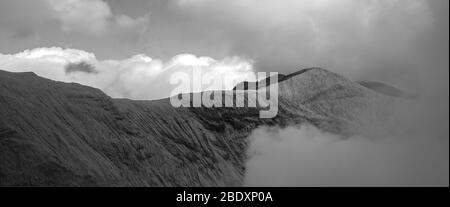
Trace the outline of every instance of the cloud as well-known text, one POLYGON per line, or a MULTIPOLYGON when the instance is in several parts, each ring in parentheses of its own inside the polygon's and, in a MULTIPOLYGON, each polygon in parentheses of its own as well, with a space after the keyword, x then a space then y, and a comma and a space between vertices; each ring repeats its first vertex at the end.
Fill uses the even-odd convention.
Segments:
MULTIPOLYGON (((202 86, 201 90, 222 89, 232 89, 236 83, 245 80, 253 82, 256 78, 252 65, 252 61, 237 57, 228 57, 221 60, 216 60, 209 57, 200 57, 190 54, 182 54, 175 56, 170 60, 165 62, 159 59, 153 59, 144 54, 139 54, 123 60, 98 60, 94 54, 86 51, 74 49, 67 49, 56 47, 50 48, 39 48, 28 50, 14 54, 0 54, 0 68, 7 71, 18 72, 31 71, 41 76, 55 80, 67 82, 74 82, 102 89, 106 93, 115 98, 147 99, 157 99, 169 97, 171 92, 178 85, 170 85, 170 77, 177 72, 183 72, 192 78, 194 68, 198 68, 202 75, 210 75, 213 80, 224 79, 225 77, 232 77, 229 81, 224 83, 223 85, 218 82, 213 82, 202 86)), ((182 89, 187 92, 193 91, 193 86, 182 89)))
POLYGON ((232 0, 228 1, 210 0, 174 0, 173 2, 176 11, 195 20, 198 24, 225 35, 218 37, 208 37, 222 40, 219 44, 227 44, 231 54, 245 56, 255 60, 255 69, 259 71, 268 71, 291 72, 303 68, 315 66, 329 69, 351 78, 379 80, 405 86, 418 85, 420 81, 417 73, 422 68, 416 58, 425 54, 417 42, 428 32, 435 29, 435 16, 428 0, 412 0, 408 1, 394 0, 342 0, 338 1, 330 0, 300 0, 296 1, 286 0, 277 1, 265 0, 250 0, 246 1, 232 0))
POLYGON ((57 19, 60 20, 63 31, 72 32, 91 33, 89 34, 101 35, 112 30, 119 29, 129 29, 137 27, 142 27, 146 22, 148 17, 144 16, 137 18, 132 18, 126 15, 113 15, 110 7, 106 1, 98 0, 46 0, 51 8, 54 12, 57 19))
POLYGON ((42 44, 41 39, 49 38, 53 42, 58 41, 55 37, 64 36, 65 40, 75 38, 66 36, 71 33, 78 35, 82 34, 94 37, 105 37, 117 35, 134 36, 139 35, 148 22, 149 14, 145 14, 135 17, 131 17, 127 15, 114 13, 107 1, 97 0, 36 0, 32 1, 26 0, 4 0, 0 2, 0 18, 5 21, 0 21, 0 25, 3 29, 0 31, 0 38, 7 38, 24 39, 32 37, 37 37, 33 40, 42 44), (45 37, 39 37, 39 34, 45 34, 45 37), (3 32, 6 37, 1 37, 3 32))
POLYGON ((401 137, 387 137, 372 139, 357 136, 344 139, 341 136, 324 132, 312 126, 304 125, 285 129, 273 128, 260 128, 255 130, 250 137, 251 143, 248 153, 249 159, 246 165, 245 186, 298 186, 302 187, 333 186, 343 187, 354 186, 448 186, 449 181, 448 138, 439 139, 430 135, 422 137, 413 136, 401 137))
POLYGON ((36 60, 52 62, 58 63, 77 62, 86 61, 91 62, 96 61, 96 56, 92 53, 80 50, 67 48, 66 49, 58 47, 52 47, 50 48, 42 48, 28 49, 22 52, 13 55, 14 57, 26 59, 31 60, 36 60))
MULTIPOLYGON (((50 13, 52 13, 48 8, 46 4, 43 4, 43 1, 12 0, 5 0, 0 2, 0 19, 3 21, 0 21, 0 26, 3 30, 0 30, 0 44, 4 41, 11 44, 10 39, 16 39, 21 40, 32 37, 36 36, 36 32, 38 29, 43 27, 43 23, 47 20, 52 19, 50 13)), ((2 49, 7 47, 9 45, 2 44, 2 49)))
POLYGON ((66 74, 67 73, 81 72, 88 73, 97 73, 94 66, 93 66, 88 63, 81 61, 83 62, 73 63, 68 63, 65 67, 66 74))
POLYGON ((254 130, 249 137, 250 145, 247 152, 248 158, 246 165, 245 185, 250 186, 449 186, 449 129, 448 106, 446 111, 442 111, 435 100, 425 97, 413 100, 397 99, 391 104, 383 106, 385 110, 390 111, 389 115, 379 116, 385 121, 378 123, 372 122, 365 127, 364 136, 356 134, 350 137, 326 132, 307 124, 292 126, 285 128, 274 127, 270 128, 262 127, 254 130))

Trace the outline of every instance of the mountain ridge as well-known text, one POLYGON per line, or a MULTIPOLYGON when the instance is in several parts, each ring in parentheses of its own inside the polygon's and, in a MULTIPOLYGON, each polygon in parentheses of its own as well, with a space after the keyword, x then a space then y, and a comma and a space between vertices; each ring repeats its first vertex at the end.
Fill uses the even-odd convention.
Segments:
POLYGON ((0 71, 0 172, 0 186, 241 186, 245 170, 246 151, 248 143, 247 138, 253 130, 261 126, 276 126, 283 127, 305 123, 311 124, 323 130, 346 135, 359 134, 370 134, 370 123, 385 121, 381 114, 388 113, 385 108, 394 98, 373 91, 359 84, 324 69, 313 68, 302 72, 279 83, 279 111, 277 116, 271 119, 259 119, 258 108, 245 107, 241 108, 208 108, 204 107, 186 108, 173 108, 170 104, 169 98, 150 101, 137 101, 126 99, 113 99, 98 89, 74 83, 65 83, 46 79, 30 73, 13 73, 0 71))
MULTIPOLYGON (((358 81, 357 83, 367 88, 382 94, 394 97, 403 98, 407 98, 411 99, 417 97, 417 95, 409 94, 404 92, 400 90, 395 87, 385 83, 374 81, 358 81)), ((257 82, 252 82, 244 81, 236 85, 232 90, 255 90, 257 87, 258 89, 262 86, 270 86, 270 79, 276 77, 271 76, 269 77, 257 82), (249 88, 249 84, 254 84, 252 88, 249 88)), ((278 79, 277 82, 280 83, 300 75, 307 72, 311 70, 323 70, 322 68, 314 67, 306 68, 286 75, 282 74, 278 74, 276 78, 278 79)))

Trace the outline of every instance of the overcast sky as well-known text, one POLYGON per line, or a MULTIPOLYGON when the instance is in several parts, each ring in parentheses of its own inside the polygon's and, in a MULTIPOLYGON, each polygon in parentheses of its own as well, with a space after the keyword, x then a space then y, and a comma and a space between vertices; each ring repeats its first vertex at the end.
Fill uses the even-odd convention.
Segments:
POLYGON ((79 82, 101 88, 111 96, 147 99, 158 98, 168 94, 147 95, 135 90, 159 86, 154 80, 171 65, 179 69, 189 64, 200 63, 220 74, 222 70, 240 76, 251 77, 254 71, 267 71, 289 73, 307 67, 315 66, 325 68, 356 80, 375 80, 387 82, 404 89, 419 90, 425 86, 429 88, 448 88, 448 0, 253 0, 129 0, 125 1, 117 0, 1 0, 0 5, 0 67, 5 70, 16 71, 32 70, 43 76, 54 79, 79 82), (85 74, 67 73, 67 63, 77 63, 81 61, 91 64, 93 69, 83 69, 83 64, 78 65, 85 74), (152 79, 153 84, 141 83, 152 79))

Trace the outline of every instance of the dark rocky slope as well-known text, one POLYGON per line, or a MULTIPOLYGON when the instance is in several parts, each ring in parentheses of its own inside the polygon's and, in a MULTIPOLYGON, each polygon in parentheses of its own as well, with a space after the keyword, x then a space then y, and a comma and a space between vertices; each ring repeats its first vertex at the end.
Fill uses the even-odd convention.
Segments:
MULTIPOLYGON (((385 121, 386 107, 394 98, 382 94, 322 69, 315 68, 290 75, 284 76, 279 84, 279 114, 273 119, 259 119, 257 108, 172 108, 168 99, 152 101, 137 101, 122 99, 112 99, 97 89, 72 83, 65 83, 53 81, 39 77, 32 73, 12 73, 0 71, 0 186, 238 186, 242 183, 244 172, 245 153, 247 145, 246 137, 258 126, 266 125, 282 127, 302 123, 309 123, 327 131, 343 134, 371 134, 375 124, 385 121)), ((232 91, 228 93, 245 93, 245 91, 232 91)))

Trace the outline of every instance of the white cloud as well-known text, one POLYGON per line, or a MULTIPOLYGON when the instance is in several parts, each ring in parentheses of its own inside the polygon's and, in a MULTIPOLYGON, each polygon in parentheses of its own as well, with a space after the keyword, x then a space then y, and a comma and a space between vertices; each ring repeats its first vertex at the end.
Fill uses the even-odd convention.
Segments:
POLYGON ((146 23, 147 16, 143 16, 138 18, 132 18, 126 15, 119 15, 117 16, 113 14, 110 7, 106 1, 98 0, 46 0, 51 8, 54 12, 57 19, 61 21, 62 30, 69 32, 78 32, 99 35, 114 29, 129 29, 137 26, 141 26, 146 23))
POLYGON ((22 58, 32 60, 43 60, 51 62, 65 63, 72 62, 82 62, 80 61, 92 62, 96 61, 96 57, 93 53, 89 53, 81 50, 71 49, 65 49, 57 47, 53 47, 49 48, 37 48, 29 50, 24 51, 13 55, 18 58, 22 58))
MULTIPOLYGON (((200 68, 201 73, 212 75, 212 78, 232 77, 231 81, 225 83, 223 87, 216 82, 203 86, 202 89, 231 89, 235 83, 246 80, 253 81, 256 79, 252 65, 252 61, 237 57, 228 57, 221 60, 216 60, 209 57, 200 57, 190 54, 181 54, 174 57, 169 61, 165 62, 158 59, 153 59, 144 54, 139 54, 123 60, 98 60, 93 53, 75 49, 66 49, 55 47, 50 48, 39 48, 28 50, 15 54, 0 54, 0 68, 4 70, 15 72, 33 71, 41 76, 55 80, 67 82, 74 82, 102 89, 106 93, 111 96, 117 98, 146 99, 156 99, 169 97, 171 91, 177 86, 169 84, 171 75, 177 72, 186 72, 191 78, 194 66, 200 68), (66 73, 65 67, 70 63, 79 63, 81 62, 87 63, 95 68, 95 73, 88 73, 89 70, 71 70, 72 72, 66 73)), ((183 91, 192 91, 191 87, 183 91)))
MULTIPOLYGON (((415 134, 402 137, 380 137, 371 139, 359 136, 351 137, 345 139, 338 135, 327 133, 312 126, 304 125, 297 127, 290 127, 283 129, 275 129, 261 128, 254 130, 250 137, 251 143, 248 153, 249 157, 246 165, 245 186, 295 186, 299 187, 354 186, 448 186, 448 175, 449 171, 448 158, 448 137, 441 138, 428 134, 422 137, 415 134)), ((419 130, 427 129, 423 127, 419 130)))

